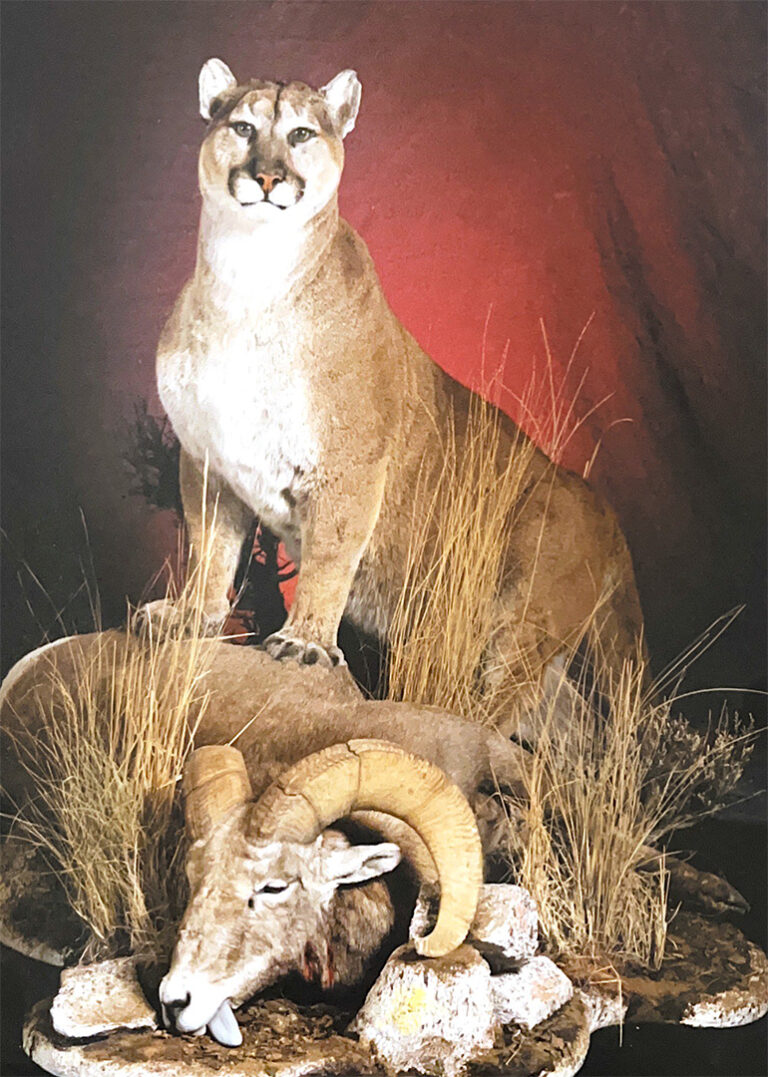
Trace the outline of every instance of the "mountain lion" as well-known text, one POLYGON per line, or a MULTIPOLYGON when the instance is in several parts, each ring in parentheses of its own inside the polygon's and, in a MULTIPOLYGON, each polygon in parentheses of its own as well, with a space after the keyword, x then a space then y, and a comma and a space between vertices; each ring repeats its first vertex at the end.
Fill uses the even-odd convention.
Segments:
MULTIPOLYGON (((300 568, 295 598, 285 625, 264 644, 273 657, 330 665, 343 663, 336 632, 343 613, 367 630, 385 636, 402 581, 409 537, 419 513, 413 499, 440 470, 448 425, 465 430, 471 393, 442 371, 421 349, 388 307, 365 243, 338 214, 337 195, 344 159, 343 139, 354 127, 362 89, 354 71, 343 71, 318 91, 304 84, 254 80, 240 85, 224 62, 213 58, 203 66, 199 79, 200 110, 208 125, 198 160, 202 206, 196 266, 161 335, 157 363, 160 396, 181 443, 181 489, 190 542, 200 548, 204 470, 209 507, 216 501, 219 535, 207 585, 204 613, 212 630, 220 626, 228 611, 228 593, 244 539, 255 515, 282 538, 300 568)), ((526 511, 509 533, 503 587, 489 650, 503 658, 514 681, 514 654, 537 654, 544 667, 583 624, 601 593, 610 591, 600 642, 617 660, 628 654, 641 632, 642 618, 629 551, 614 516, 581 478, 552 464, 543 453, 532 449, 526 511)), ((506 416, 501 416, 502 454, 528 442, 506 416)))

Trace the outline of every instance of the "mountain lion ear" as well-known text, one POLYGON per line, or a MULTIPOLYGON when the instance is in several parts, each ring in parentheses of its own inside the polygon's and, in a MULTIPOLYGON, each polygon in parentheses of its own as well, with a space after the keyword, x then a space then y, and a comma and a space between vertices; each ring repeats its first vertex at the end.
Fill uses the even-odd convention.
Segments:
POLYGON ((199 104, 201 116, 206 120, 210 120, 214 111, 213 105, 226 91, 237 86, 237 81, 228 66, 221 59, 211 58, 203 65, 199 77, 199 104))
POLYGON ((336 76, 327 84, 321 88, 320 92, 324 97, 334 125, 342 138, 346 136, 354 127, 360 103, 361 93, 361 85, 354 70, 344 70, 336 76))

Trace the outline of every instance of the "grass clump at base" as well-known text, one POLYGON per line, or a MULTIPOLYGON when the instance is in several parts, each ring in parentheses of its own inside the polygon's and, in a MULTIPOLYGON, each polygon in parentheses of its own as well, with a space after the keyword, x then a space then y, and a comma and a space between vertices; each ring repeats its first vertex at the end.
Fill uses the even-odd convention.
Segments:
POLYGON ((37 727, 14 732, 14 748, 35 793, 14 821, 16 834, 35 844, 50 862, 87 934, 86 959, 98 959, 126 952, 157 958, 169 952, 186 898, 183 864, 183 821, 176 788, 198 724, 208 706, 202 601, 215 531, 215 515, 186 584, 177 594, 171 583, 167 596, 175 606, 172 630, 159 630, 144 619, 140 610, 129 609, 125 635, 106 634, 95 648, 73 649, 76 676, 58 674, 53 657, 50 661, 50 686, 37 727))
POLYGON ((592 965, 634 963, 653 970, 661 965, 671 915, 664 856, 649 859, 649 848, 659 848, 672 833, 721 808, 739 780, 752 746, 751 726, 723 710, 706 732, 697 732, 676 711, 682 698, 677 692, 656 703, 640 644, 638 654, 618 672, 598 668, 599 693, 582 678, 573 683, 564 674, 537 717, 538 726, 527 783, 527 803, 517 806, 524 826, 510 830, 509 859, 519 881, 535 898, 549 951, 555 954, 589 959, 592 965))

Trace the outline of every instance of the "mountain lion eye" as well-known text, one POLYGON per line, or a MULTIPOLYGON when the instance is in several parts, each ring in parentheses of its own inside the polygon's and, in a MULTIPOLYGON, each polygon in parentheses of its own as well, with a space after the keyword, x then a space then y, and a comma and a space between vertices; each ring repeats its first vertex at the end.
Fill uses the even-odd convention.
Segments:
POLYGON ((254 126, 246 122, 236 122, 231 125, 236 134, 241 137, 250 139, 254 133, 254 126))
POLYGON ((315 137, 316 133, 315 131, 306 127, 299 127, 290 132, 288 139, 291 145, 295 145, 306 142, 315 137))

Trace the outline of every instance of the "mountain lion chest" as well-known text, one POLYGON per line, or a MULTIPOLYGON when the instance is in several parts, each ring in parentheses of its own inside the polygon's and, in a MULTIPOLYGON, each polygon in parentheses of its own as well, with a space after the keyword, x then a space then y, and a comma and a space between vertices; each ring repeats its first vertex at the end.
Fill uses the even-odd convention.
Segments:
POLYGON ((204 334, 194 324, 176 335, 172 346, 162 346, 158 355, 158 383, 161 400, 184 450, 202 465, 207 458, 210 470, 226 481, 239 498, 278 532, 294 528, 291 508, 298 489, 315 468, 319 451, 313 431, 313 414, 306 379, 301 376, 301 344, 289 330, 275 335, 252 326, 220 326, 204 334))

